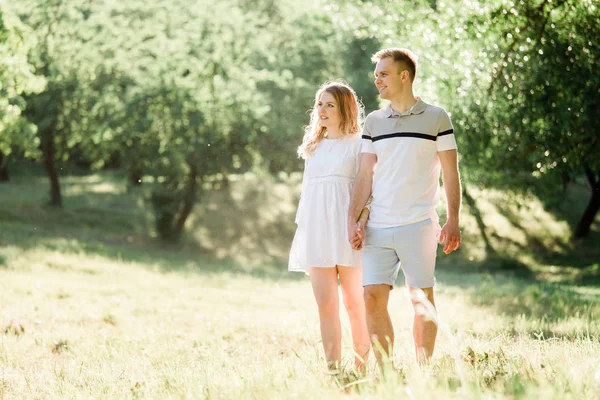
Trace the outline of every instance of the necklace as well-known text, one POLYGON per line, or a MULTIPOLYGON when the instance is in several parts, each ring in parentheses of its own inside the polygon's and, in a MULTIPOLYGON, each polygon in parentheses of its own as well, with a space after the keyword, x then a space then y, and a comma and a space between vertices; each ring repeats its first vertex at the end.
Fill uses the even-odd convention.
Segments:
POLYGON ((329 152, 331 152, 333 148, 335 141, 336 140, 330 139, 325 139, 325 144, 327 144, 328 145, 327 150, 329 152))
POLYGON ((330 152, 331 152, 335 144, 341 137, 341 136, 333 138, 330 138, 328 133, 327 137, 324 137, 323 140, 328 146, 327 147, 327 151, 330 152))

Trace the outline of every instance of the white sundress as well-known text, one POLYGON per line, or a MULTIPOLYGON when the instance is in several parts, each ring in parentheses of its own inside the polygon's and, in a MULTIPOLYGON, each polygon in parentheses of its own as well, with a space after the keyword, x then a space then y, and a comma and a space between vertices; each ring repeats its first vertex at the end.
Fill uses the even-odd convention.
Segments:
POLYGON ((305 162, 301 196, 296 217, 297 228, 290 251, 288 270, 308 273, 309 267, 334 267, 338 265, 344 266, 361 267, 361 251, 353 250, 347 238, 347 216, 353 184, 358 171, 361 143, 361 136, 357 133, 338 139, 323 139, 314 152, 305 162))

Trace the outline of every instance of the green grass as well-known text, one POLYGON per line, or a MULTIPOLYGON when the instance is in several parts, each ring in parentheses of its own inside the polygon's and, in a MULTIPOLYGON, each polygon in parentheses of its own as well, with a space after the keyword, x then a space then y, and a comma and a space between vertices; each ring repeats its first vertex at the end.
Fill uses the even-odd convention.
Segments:
MULTIPOLYGON (((247 176, 234 179, 228 188, 206 192, 189 225, 188 235, 178 247, 158 243, 144 205, 145 189, 129 191, 113 173, 64 178, 65 210, 53 210, 42 205, 47 192, 44 178, 22 176, 0 187, 0 399, 126 398, 253 398, 404 398, 489 399, 504 398, 591 399, 600 397, 600 287, 581 281, 581 271, 591 272, 598 261, 592 243, 571 244, 568 239, 569 224, 542 210, 531 199, 521 206, 507 206, 502 193, 475 191, 496 255, 487 255, 476 224, 468 209, 463 210, 464 247, 459 254, 440 256, 437 297, 442 327, 432 365, 424 368, 415 365, 411 337, 412 308, 404 288, 392 291, 390 309, 396 330, 395 359, 398 370, 382 376, 371 362, 367 377, 354 383, 347 373, 337 380, 326 373, 321 348, 317 312, 309 282, 303 275, 287 273, 285 256, 292 236, 298 178, 294 176, 289 183, 247 176), (514 274, 493 274, 488 271, 513 263, 532 271, 527 280, 514 274), (548 263, 547 252, 554 252, 560 263, 548 263)), ((344 363, 352 362, 349 324, 343 312, 344 363)))

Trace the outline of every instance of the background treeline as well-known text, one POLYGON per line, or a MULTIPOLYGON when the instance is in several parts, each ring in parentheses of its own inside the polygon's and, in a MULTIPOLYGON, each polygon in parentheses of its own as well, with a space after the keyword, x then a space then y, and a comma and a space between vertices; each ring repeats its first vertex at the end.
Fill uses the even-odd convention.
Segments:
POLYGON ((21 0, 0 3, 0 180, 10 181, 11 171, 27 160, 42 164, 48 176, 50 205, 61 207, 61 168, 72 166, 85 169, 121 168, 126 171, 131 185, 152 185, 147 207, 153 212, 157 233, 166 241, 180 238, 194 206, 215 181, 226 185, 229 175, 258 170, 276 175, 300 170, 303 164, 295 156, 316 88, 326 80, 342 78, 354 87, 368 112, 379 107, 369 56, 382 47, 409 47, 419 55, 420 69, 415 91, 426 101, 441 104, 452 114, 461 154, 461 170, 465 184, 465 201, 471 201, 470 184, 536 193, 549 207, 559 202, 570 182, 577 181, 590 188, 588 205, 573 230, 573 237, 587 237, 600 206, 600 73, 600 7, 595 0, 470 1, 452 0, 387 1, 203 0, 21 0))

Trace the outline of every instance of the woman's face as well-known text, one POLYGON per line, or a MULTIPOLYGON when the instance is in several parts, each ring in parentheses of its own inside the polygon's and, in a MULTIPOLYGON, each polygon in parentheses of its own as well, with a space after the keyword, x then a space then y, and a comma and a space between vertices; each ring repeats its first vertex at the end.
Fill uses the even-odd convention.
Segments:
POLYGON ((317 110, 319 118, 320 125, 330 130, 335 130, 339 129, 341 120, 339 106, 334 97, 330 92, 324 91, 319 97, 317 104, 317 110))

